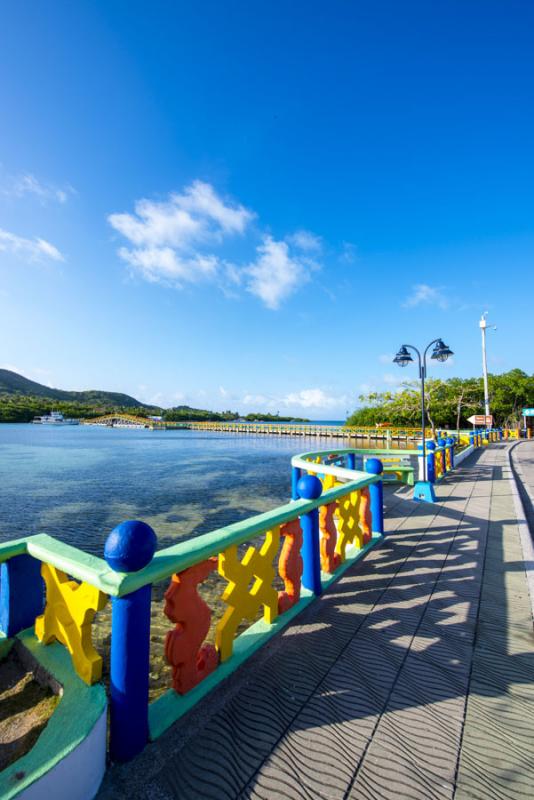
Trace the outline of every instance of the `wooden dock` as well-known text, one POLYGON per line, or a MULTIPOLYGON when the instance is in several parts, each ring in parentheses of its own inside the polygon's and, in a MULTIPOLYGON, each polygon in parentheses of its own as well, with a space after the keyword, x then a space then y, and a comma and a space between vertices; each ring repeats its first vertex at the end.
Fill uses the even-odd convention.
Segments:
POLYGON ((207 432, 257 436, 268 435, 347 440, 352 439, 359 439, 384 442, 399 441, 407 442, 421 437, 421 428, 350 427, 339 425, 269 423, 229 422, 168 421, 135 416, 124 413, 114 413, 84 420, 82 424, 95 426, 145 428, 153 430, 173 430, 177 429, 207 432))
MULTIPOLYGON (((529 583, 534 567, 530 542, 509 461, 509 442, 476 452, 436 487, 437 504, 415 504, 406 489, 386 492, 386 540, 363 561, 348 570, 328 591, 194 710, 153 743, 134 762, 110 769, 99 795, 100 800, 189 798, 287 800, 310 798, 428 799, 528 798, 534 795, 534 637, 529 583)), ((515 461, 534 489, 534 442, 516 443, 515 461)))

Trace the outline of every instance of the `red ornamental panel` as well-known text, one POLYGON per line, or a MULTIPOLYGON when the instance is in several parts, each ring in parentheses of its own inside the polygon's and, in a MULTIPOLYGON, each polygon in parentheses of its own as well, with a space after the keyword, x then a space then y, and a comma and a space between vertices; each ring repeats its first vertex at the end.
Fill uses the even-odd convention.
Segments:
POLYGON ((361 491, 359 522, 363 537, 363 544, 368 543, 372 537, 372 520, 371 509, 370 492, 368 487, 364 487, 361 491))
POLYGON ((302 532, 299 520, 294 520, 280 527, 280 535, 284 537, 284 541, 279 558, 279 573, 284 582, 285 590, 278 593, 278 610, 280 614, 287 610, 297 603, 300 598, 301 582, 303 567, 302 557, 300 553, 302 544, 302 532))
POLYGON ((335 552, 337 537, 337 531, 334 519, 334 515, 336 508, 336 502, 331 503, 320 507, 319 520, 321 533, 320 550, 320 558, 322 571, 330 574, 334 572, 341 563, 340 555, 335 552))
POLYGON ((176 624, 174 629, 167 633, 165 645, 165 657, 173 669, 173 687, 179 694, 185 694, 216 668, 218 664, 218 655, 214 645, 202 644, 209 630, 211 618, 211 610, 198 593, 197 586, 213 571, 217 569, 217 558, 211 558, 172 576, 171 583, 165 594, 165 605, 164 612, 169 619, 176 624))

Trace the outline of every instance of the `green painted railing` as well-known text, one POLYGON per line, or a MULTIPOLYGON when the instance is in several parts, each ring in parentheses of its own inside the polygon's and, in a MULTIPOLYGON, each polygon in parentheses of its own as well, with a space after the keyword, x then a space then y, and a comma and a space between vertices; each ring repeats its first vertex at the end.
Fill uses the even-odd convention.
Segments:
POLYGON ((0 628, 11 638, 33 627, 43 644, 57 639, 69 650, 75 670, 88 684, 101 679, 102 659, 90 643, 94 616, 111 597, 112 609, 110 668, 110 695, 111 711, 110 752, 112 760, 126 761, 141 751, 148 740, 161 733, 282 628, 355 561, 363 557, 383 536, 381 463, 374 458, 367 472, 335 468, 337 486, 324 489, 310 464, 301 471, 297 498, 275 509, 155 552, 156 534, 142 522, 124 522, 109 535, 102 559, 84 552, 43 533, 0 544, 0 628), (171 578, 165 598, 165 613, 174 626, 170 624, 164 653, 173 669, 173 687, 149 705, 148 699, 151 591, 154 584, 171 578), (210 573, 217 573, 225 587, 221 599, 226 610, 215 626, 215 645, 205 643, 211 621, 211 610, 196 590, 210 573))

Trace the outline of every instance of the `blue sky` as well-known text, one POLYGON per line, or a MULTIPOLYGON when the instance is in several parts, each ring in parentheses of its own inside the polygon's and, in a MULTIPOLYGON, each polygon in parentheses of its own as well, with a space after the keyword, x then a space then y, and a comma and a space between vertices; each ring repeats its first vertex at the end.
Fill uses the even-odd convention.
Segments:
POLYGON ((149 402, 280 412, 320 419, 341 418, 366 390, 390 388, 411 375, 390 363, 391 356, 403 341, 423 345, 441 335, 456 353, 452 364, 432 366, 431 375, 464 376, 480 374, 479 316, 486 308, 499 330, 488 334, 489 368, 497 373, 517 366, 533 372, 532 321, 534 234, 534 6, 529 2, 262 2, 60 1, 3 4, 0 13, 0 364, 56 387, 123 390, 149 402))

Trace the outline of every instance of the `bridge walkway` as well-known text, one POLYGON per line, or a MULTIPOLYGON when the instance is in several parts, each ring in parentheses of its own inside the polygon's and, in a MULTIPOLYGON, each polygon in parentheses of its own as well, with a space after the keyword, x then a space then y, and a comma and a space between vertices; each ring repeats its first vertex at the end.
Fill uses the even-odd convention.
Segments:
POLYGON ((415 505, 404 491, 386 496, 387 540, 363 562, 348 571, 323 596, 198 707, 128 765, 111 768, 99 795, 101 799, 236 798, 331 798, 412 798, 417 799, 532 798, 534 782, 534 642, 531 607, 508 459, 509 445, 501 444, 474 455, 436 489, 441 504, 415 505))

